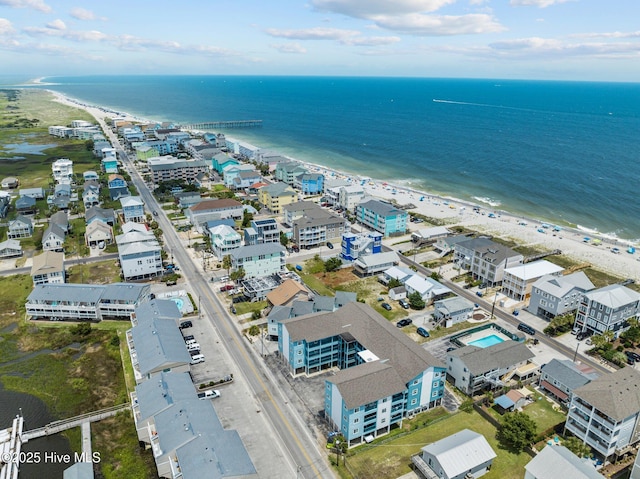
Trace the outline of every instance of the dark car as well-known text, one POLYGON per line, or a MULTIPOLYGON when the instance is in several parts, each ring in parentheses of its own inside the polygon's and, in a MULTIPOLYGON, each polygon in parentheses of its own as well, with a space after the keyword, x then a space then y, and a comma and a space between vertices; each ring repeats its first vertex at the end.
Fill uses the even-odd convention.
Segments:
POLYGON ((410 306, 408 302, 403 299, 400 299, 399 302, 400 306, 404 308, 405 309, 409 309, 410 306))
POLYGON ((194 335, 187 335, 182 338, 186 341, 185 342, 187 341, 194 340, 194 335))
POLYGON ((396 326, 400 328, 407 326, 411 324, 412 324, 412 320, 407 318, 401 320, 396 323, 396 326))
POLYGON ((225 285, 220 288, 220 292, 225 292, 230 291, 234 289, 234 286, 232 285, 225 285))
POLYGON ((425 329, 421 327, 419 327, 416 332, 421 336, 426 338, 430 337, 430 336, 429 332, 425 329))
POLYGON ((391 311, 392 309, 391 305, 385 302, 383 302, 382 304, 381 302, 381 307, 388 311, 391 311))
POLYGON ((635 362, 640 362, 640 354, 637 353, 633 351, 625 351, 626 354, 628 358, 632 358, 635 362))
POLYGON ((201 351, 198 349, 194 349, 196 350, 190 350, 188 351, 191 357, 193 357, 201 354, 201 351))
POLYGON ((530 326, 526 324, 522 323, 521 322, 518 326, 518 330, 522 331, 530 335, 535 335, 535 330, 530 326))
POLYGON ((458 349, 454 347, 450 347, 448 348, 447 348, 446 352, 450 352, 455 350, 458 349))
POLYGON ((184 329, 192 327, 193 325, 191 321, 183 321, 185 322, 181 322, 179 326, 180 329, 184 329))
POLYGON ((334 247, 332 243, 331 242, 327 242, 326 244, 329 249, 333 249, 334 247))

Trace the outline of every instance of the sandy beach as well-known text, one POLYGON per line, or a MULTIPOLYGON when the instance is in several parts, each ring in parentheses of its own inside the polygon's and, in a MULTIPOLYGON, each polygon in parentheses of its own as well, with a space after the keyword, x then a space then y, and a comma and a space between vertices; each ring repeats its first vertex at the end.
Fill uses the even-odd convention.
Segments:
MULTIPOLYGON (((630 243, 596 234, 563 227, 558 231, 553 231, 553 224, 545 228, 541 222, 535 219, 512 215, 507 212, 454 199, 442 197, 373 179, 362 181, 357 177, 316 164, 300 162, 312 170, 337 178, 342 178, 357 184, 361 183, 368 195, 382 199, 393 200, 400 205, 412 204, 416 207, 408 211, 444 221, 448 227, 461 226, 485 234, 511 240, 521 245, 549 251, 560 249, 563 254, 579 263, 588 263, 595 268, 622 278, 629 278, 640 282, 640 249, 634 254, 627 253, 627 249, 630 243), (620 248, 618 254, 612 252, 612 247, 620 248), (480 206, 480 212, 474 211, 474 206, 480 206), (594 244, 593 239, 599 239, 602 243, 594 244), (586 243, 585 238, 591 239, 586 243)), ((105 118, 120 117, 135 122, 144 122, 148 121, 123 112, 118 112, 92 105, 88 105, 69 98, 58 92, 49 90, 54 96, 56 101, 75 107, 84 109, 103 124, 105 118)), ((410 223, 410 229, 415 230, 428 227, 428 225, 410 223)))

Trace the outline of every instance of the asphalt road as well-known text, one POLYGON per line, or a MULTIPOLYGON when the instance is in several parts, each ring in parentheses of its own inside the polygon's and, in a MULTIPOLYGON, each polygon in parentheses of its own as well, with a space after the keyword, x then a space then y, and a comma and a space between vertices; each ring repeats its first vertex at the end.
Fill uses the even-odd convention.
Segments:
MULTIPOLYGON (((171 223, 163 213, 154 217, 162 230, 165 243, 170 250, 174 261, 181 269, 181 273, 187 280, 193 295, 198 298, 201 311, 219 333, 221 342, 243 375, 254 397, 260 404, 260 414, 266 416, 277 437, 265 436, 263 447, 267 450, 279 448, 286 452, 290 469, 282 472, 281 477, 320 478, 335 478, 334 474, 327 462, 325 454, 321 452, 298 413, 288 402, 277 386, 261 358, 255 355, 216 296, 211 290, 205 278, 185 250, 171 223)), ((161 212, 161 208, 129 160, 115 136, 107 126, 103 126, 128 171, 145 205, 149 210, 161 212)))

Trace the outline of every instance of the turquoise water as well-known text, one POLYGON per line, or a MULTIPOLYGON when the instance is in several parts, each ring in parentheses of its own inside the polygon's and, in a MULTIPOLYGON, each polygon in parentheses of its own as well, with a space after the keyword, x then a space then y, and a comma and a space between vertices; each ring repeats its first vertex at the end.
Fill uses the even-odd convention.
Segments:
POLYGON ((638 137, 640 130, 640 84, 470 79, 220 76, 95 76, 85 77, 48 78, 46 88, 55 89, 81 101, 154 120, 187 123, 203 121, 262 119, 262 128, 225 130, 225 134, 286 155, 355 174, 392 182, 469 201, 486 208, 500 209, 560 225, 579 226, 631 240, 640 238, 640 202, 637 198, 637 180, 640 176, 638 137))
POLYGON ((176 304, 180 311, 182 311, 184 304, 184 300, 180 298, 171 298, 176 304))
POLYGON ((504 339, 494 334, 477 340, 467 343, 468 346, 475 346, 481 348, 486 348, 505 341, 504 339))

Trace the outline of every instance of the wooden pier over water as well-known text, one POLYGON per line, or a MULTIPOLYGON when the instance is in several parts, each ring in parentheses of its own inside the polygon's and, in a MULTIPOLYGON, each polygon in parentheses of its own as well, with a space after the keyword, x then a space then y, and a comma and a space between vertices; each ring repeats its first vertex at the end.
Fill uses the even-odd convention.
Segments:
POLYGON ((262 120, 237 120, 235 121, 213 121, 196 123, 184 125, 180 125, 180 129, 189 130, 214 130, 228 128, 237 128, 260 127, 262 126, 262 120))

